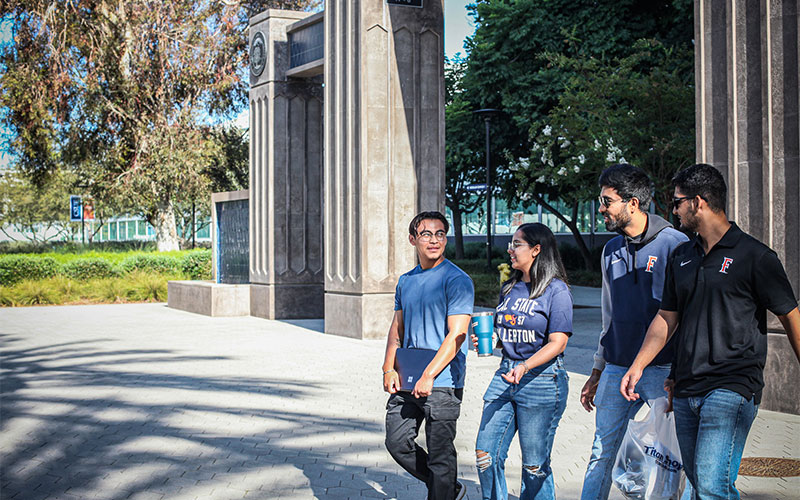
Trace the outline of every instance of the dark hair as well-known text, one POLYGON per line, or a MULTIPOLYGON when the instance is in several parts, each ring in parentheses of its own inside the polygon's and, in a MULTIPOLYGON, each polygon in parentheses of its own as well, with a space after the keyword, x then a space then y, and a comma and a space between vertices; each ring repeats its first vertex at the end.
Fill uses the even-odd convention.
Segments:
POLYGON ((601 174, 598 180, 599 187, 606 186, 615 189, 625 202, 633 198, 638 199, 640 211, 646 212, 652 199, 653 187, 653 183, 645 172, 639 168, 625 163, 613 165, 605 169, 601 174))
POLYGON ((727 189, 725 181, 719 170, 712 166, 707 164, 695 164, 680 171, 673 177, 672 182, 673 188, 678 188, 684 196, 692 197, 699 196, 706 201, 710 209, 714 212, 724 212, 727 198, 727 189))
POLYGON ((416 230, 421 221, 426 220, 438 220, 442 222, 444 226, 445 233, 449 232, 449 223, 444 215, 437 211, 423 211, 415 216, 411 221, 409 225, 409 235, 417 237, 417 232, 416 230))
MULTIPOLYGON (((541 249, 531 266, 529 272, 531 279, 531 287, 530 298, 534 299, 542 295, 552 280, 556 277, 567 284, 567 277, 558 249, 555 237, 551 230, 542 223, 526 223, 517 228, 521 232, 526 243, 532 247, 540 245, 541 249)), ((501 293, 504 297, 509 293, 516 283, 522 279, 523 273, 519 270, 515 270, 510 279, 503 284, 501 293)))

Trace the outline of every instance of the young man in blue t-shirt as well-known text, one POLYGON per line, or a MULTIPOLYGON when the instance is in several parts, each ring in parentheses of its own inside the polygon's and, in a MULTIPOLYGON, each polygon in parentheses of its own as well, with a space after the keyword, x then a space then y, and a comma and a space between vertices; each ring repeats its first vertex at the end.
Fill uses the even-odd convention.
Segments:
POLYGON ((465 342, 474 300, 474 287, 470 277, 444 257, 449 222, 440 212, 423 212, 414 217, 409 227, 409 241, 416 249, 420 264, 399 278, 395 295, 395 312, 388 336, 383 369, 384 390, 391 394, 387 404, 386 425, 386 447, 397 463, 412 475, 427 484, 429 500, 450 500, 463 498, 466 489, 457 480, 457 459, 454 441, 463 392, 467 346, 465 342), (401 391, 401 383, 395 368, 395 353, 399 347, 428 349, 437 351, 411 392, 401 391), (426 426, 427 452, 415 443, 423 419, 426 426))

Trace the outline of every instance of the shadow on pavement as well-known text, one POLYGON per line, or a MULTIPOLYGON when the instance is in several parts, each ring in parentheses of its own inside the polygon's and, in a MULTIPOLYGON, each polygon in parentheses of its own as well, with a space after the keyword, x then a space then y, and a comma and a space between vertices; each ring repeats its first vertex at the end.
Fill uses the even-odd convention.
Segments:
POLYGON ((321 389, 317 384, 284 380, 232 376, 224 378, 170 374, 167 369, 150 368, 147 373, 128 367, 193 362, 207 357, 185 356, 166 350, 100 350, 97 342, 76 342, 32 348, 14 348, 20 340, 10 335, 0 335, 2 411, 0 423, 3 433, 1 486, 3 499, 82 498, 93 496, 112 499, 135 498, 137 493, 150 492, 152 498, 173 498, 213 493, 216 498, 252 497, 273 499, 298 487, 321 498, 344 498, 356 491, 377 498, 395 496, 394 487, 414 497, 419 494, 407 488, 409 477, 349 463, 340 458, 344 446, 349 457, 368 452, 370 445, 352 437, 355 432, 383 436, 383 427, 349 414, 336 417, 276 407, 274 397, 260 402, 259 397, 281 395, 281 401, 293 401, 321 389), (232 392, 239 398, 246 396, 250 405, 230 405, 232 392), (264 468, 277 468, 285 474, 263 474, 264 468), (308 446, 309 442, 324 440, 329 446, 308 446), (156 388, 176 391, 152 391, 156 388))

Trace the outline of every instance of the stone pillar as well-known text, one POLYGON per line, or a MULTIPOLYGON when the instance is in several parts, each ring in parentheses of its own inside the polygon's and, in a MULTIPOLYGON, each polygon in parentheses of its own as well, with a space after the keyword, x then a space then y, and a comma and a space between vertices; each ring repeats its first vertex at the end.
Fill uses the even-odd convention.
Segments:
MULTIPOLYGON (((800 116, 797 111, 800 97, 798 46, 798 1, 792 0, 695 0, 697 161, 717 166, 726 178, 729 190, 727 213, 743 229, 774 249, 783 263, 796 294, 800 293, 800 163, 800 116)), ((765 371, 764 408, 800 414, 800 370, 796 362, 778 363, 779 359, 791 359, 795 355, 779 351, 791 350, 785 334, 770 334, 769 345, 770 353, 765 371)), ((772 316, 769 329, 780 330, 780 323, 772 316)))
POLYGON ((411 219, 419 210, 444 210, 444 136, 443 19, 442 0, 424 0, 422 8, 387 4, 386 0, 344 0, 325 4, 325 188, 325 332, 359 338, 377 338, 386 336, 393 312, 393 294, 398 277, 416 264, 413 248, 408 244, 407 227, 411 219))
POLYGON ((268 10, 251 18, 249 31, 251 67, 250 84, 250 276, 251 285, 250 304, 251 315, 266 318, 319 318, 323 315, 322 201, 322 80, 294 80, 287 78, 289 58, 286 28, 292 23, 308 17, 310 13, 276 10, 268 10))

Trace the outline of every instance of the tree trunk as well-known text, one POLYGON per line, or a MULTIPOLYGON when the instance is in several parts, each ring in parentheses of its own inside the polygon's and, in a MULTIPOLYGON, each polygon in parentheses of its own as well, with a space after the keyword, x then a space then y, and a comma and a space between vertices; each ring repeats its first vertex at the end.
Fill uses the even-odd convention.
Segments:
POLYGON ((572 207, 572 220, 568 219, 540 196, 535 194, 534 199, 565 224, 570 230, 573 235, 577 246, 583 258, 585 269, 591 271, 594 267, 592 261, 590 252, 583 239, 576 223, 577 216, 578 202, 575 202, 572 207))
POLYGON ((451 208, 450 206, 453 219, 453 228, 455 240, 455 259, 464 259, 464 248, 462 226, 462 214, 460 210, 451 208))
POLYGON ((591 260, 591 255, 578 228, 576 220, 577 220, 579 202, 574 202, 572 209, 572 220, 567 225, 571 231, 584 260, 584 266, 587 271, 591 271, 594 267, 591 260))
POLYGON ((154 227, 156 232, 157 244, 157 249, 159 252, 179 250, 180 248, 173 205, 170 199, 158 204, 155 214, 152 218, 154 227))

